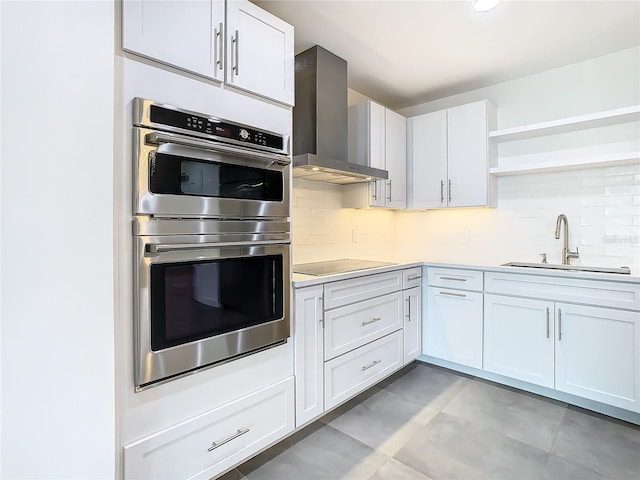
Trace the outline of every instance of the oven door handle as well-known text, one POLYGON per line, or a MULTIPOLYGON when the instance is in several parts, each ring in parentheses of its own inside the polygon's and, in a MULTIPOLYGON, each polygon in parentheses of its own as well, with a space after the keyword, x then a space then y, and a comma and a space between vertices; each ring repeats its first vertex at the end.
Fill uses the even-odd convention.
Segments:
POLYGON ((287 157, 250 150, 239 147, 235 147, 200 139, 162 132, 153 132, 146 134, 145 139, 146 143, 151 145, 174 144, 220 152, 238 156, 254 158, 262 161, 266 160, 279 165, 290 165, 291 159, 287 157))
POLYGON ((248 243, 247 241, 227 242, 204 243, 190 244, 147 244, 146 251, 150 253, 158 253, 189 250, 199 250, 224 247, 241 246, 252 247, 258 245, 280 245, 287 244, 290 242, 274 241, 265 240, 263 241, 252 241, 248 243))

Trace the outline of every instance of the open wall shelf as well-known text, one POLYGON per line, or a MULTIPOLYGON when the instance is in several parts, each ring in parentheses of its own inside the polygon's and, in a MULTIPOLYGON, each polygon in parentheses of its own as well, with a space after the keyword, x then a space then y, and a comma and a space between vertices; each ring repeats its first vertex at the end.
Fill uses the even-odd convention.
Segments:
MULTIPOLYGON (((596 127, 601 127, 640 121, 640 104, 631 106, 550 121, 510 128, 490 131, 489 136, 490 142, 499 143, 526 139, 596 127)), ((573 156, 555 160, 542 160, 538 162, 530 162, 518 164, 513 162, 506 163, 506 159, 501 163, 498 157, 498 166, 490 168, 490 174, 497 176, 515 175, 568 170, 639 163, 640 159, 640 152, 638 148, 640 141, 640 124, 636 136, 629 145, 633 150, 613 153, 573 156)))
POLYGON ((495 167, 490 169, 490 174, 497 176, 502 176, 560 171, 618 165, 640 163, 640 151, 629 152, 603 155, 586 158, 575 158, 560 162, 543 162, 535 164, 524 164, 506 167, 495 167))
POLYGON ((582 129, 605 126, 640 120, 640 104, 631 106, 615 109, 550 121, 516 127, 496 130, 489 132, 489 139, 497 143, 518 140, 540 136, 567 132, 582 129))

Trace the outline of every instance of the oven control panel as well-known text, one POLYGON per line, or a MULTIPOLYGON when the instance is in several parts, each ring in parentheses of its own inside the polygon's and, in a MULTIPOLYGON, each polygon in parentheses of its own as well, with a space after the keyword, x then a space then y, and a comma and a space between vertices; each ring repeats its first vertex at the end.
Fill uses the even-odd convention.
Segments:
POLYGON ((236 123, 227 120, 158 103, 140 98, 135 98, 133 103, 134 117, 134 125, 173 131, 196 134, 199 136, 265 150, 273 151, 288 155, 288 136, 270 132, 249 126, 236 123))

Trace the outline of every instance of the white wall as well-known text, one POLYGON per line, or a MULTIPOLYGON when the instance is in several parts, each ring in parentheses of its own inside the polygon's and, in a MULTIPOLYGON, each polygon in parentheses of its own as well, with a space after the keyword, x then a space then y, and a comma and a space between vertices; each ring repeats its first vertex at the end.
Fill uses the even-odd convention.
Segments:
MULTIPOLYGON (((570 218, 570 247, 580 246, 581 257, 573 264, 613 266, 630 265, 633 275, 640 275, 640 164, 498 178, 498 208, 436 210, 421 212, 395 212, 368 211, 369 230, 393 239, 394 258, 489 264, 496 264, 508 261, 538 261, 538 253, 547 252, 551 263, 560 263, 561 241, 553 238, 556 216, 563 212, 570 218)), ((636 104, 640 104, 640 46, 587 61, 405 109, 399 113, 410 116, 487 98, 497 106, 499 129, 636 104)), ((352 215, 362 215, 339 209, 340 187, 326 185, 310 186, 294 181, 293 237, 295 262, 337 257, 349 254, 361 258, 389 258, 389 243, 371 241, 366 248, 360 248, 348 235, 349 230, 356 228, 355 223, 348 224, 352 215), (314 248, 311 244, 313 238, 322 242, 314 248), (308 210, 315 205, 318 211, 308 210)), ((499 152, 514 159, 554 155, 575 140, 582 147, 563 151, 566 155, 576 155, 584 145, 592 143, 589 149, 639 148, 640 131, 637 123, 621 128, 626 137, 619 139, 616 132, 580 132, 563 137, 535 139, 517 147, 506 144, 499 152), (604 147, 594 146, 604 140, 604 147)), ((353 92, 350 98, 360 98, 353 92)))
POLYGON ((113 250, 113 175, 114 5, 113 1, 89 2, 1 2, 2 67, 1 196, 1 269, 2 449, 0 478, 113 478, 115 461, 113 250))

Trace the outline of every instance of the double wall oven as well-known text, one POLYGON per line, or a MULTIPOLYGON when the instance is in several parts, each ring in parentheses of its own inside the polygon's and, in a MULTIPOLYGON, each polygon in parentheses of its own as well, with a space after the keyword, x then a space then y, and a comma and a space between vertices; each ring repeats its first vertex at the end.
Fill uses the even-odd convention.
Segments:
POLYGON ((134 189, 134 214, 133 229, 136 264, 134 269, 135 301, 135 381, 137 390, 210 366, 281 344, 290 336, 290 225, 289 221, 290 161, 288 136, 136 97, 133 102, 134 189))

